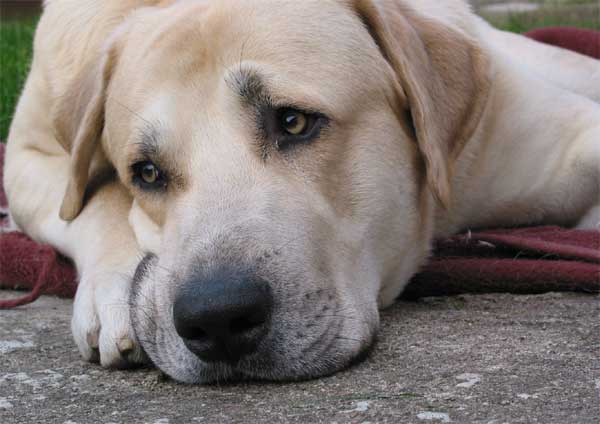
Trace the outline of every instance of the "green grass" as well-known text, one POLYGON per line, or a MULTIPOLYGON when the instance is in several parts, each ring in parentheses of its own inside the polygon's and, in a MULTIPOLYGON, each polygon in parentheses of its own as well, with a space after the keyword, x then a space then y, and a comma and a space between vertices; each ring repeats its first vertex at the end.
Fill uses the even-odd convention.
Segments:
POLYGON ((0 140, 5 141, 16 104, 28 72, 31 60, 33 39, 37 18, 29 17, 28 18, 4 20, 0 22, 0 140))
MULTIPOLYGON (((31 59, 33 37, 37 18, 27 17, 18 19, 16 18, 0 21, 0 141, 4 142, 8 134, 11 119, 28 71, 31 59)), ((545 26, 560 25, 567 25, 585 28, 600 29, 600 17, 595 13, 553 13, 538 12, 527 14, 510 14, 502 18, 494 17, 489 17, 492 23, 500 28, 515 32, 525 32, 531 29, 545 26)), ((576 3, 589 3, 589 0, 570 0, 576 3)))
POLYGON ((600 12, 592 11, 592 13, 574 12, 566 12, 557 10, 547 9, 543 11, 531 13, 513 13, 502 17, 490 16, 485 16, 492 24, 501 29, 514 32, 521 33, 537 28, 552 26, 572 26, 576 27, 600 30, 600 12))

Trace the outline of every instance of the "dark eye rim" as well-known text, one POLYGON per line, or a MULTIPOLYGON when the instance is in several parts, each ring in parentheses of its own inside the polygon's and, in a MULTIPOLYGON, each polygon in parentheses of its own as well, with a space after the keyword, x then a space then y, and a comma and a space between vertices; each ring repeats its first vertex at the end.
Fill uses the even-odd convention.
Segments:
POLYGON ((262 119, 264 123, 262 126, 266 137, 271 139, 278 150, 285 150, 294 146, 306 144, 318 139, 323 129, 329 125, 329 119, 323 114, 319 112, 308 111, 298 107, 290 106, 277 107, 269 108, 267 116, 262 119), (282 123, 282 118, 284 114, 290 112, 297 112, 303 114, 307 120, 307 129, 300 134, 296 135, 288 133, 282 123))
POLYGON ((166 173, 154 162, 150 160, 141 160, 132 164, 131 167, 132 183, 139 188, 145 191, 165 191, 168 184, 168 179, 166 173), (144 180, 142 176, 142 170, 146 165, 151 165, 155 167, 157 171, 157 180, 153 183, 149 183, 144 180))

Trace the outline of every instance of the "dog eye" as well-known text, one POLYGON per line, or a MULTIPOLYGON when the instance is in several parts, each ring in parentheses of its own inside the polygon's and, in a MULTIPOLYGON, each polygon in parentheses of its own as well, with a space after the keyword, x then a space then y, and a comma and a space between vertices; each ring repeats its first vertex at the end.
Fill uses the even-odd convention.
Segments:
POLYGON ((166 177, 157 165, 150 161, 137 162, 132 166, 133 176, 133 183, 144 189, 162 189, 166 187, 167 183, 166 177))
POLYGON ((294 108, 287 107, 275 110, 275 123, 272 136, 275 138, 275 143, 278 148, 283 149, 290 145, 304 142, 308 142, 318 137, 321 129, 328 121, 322 114, 304 112, 294 108))
POLYGON ((281 112, 280 119, 280 124, 284 130, 287 134, 296 136, 301 135, 305 133, 308 127, 309 121, 307 115, 299 111, 291 109, 285 109, 281 112))
POLYGON ((144 181, 145 182, 149 184, 153 184, 158 180, 159 176, 159 172, 157 168, 153 164, 149 163, 146 163, 141 169, 141 177, 144 181))

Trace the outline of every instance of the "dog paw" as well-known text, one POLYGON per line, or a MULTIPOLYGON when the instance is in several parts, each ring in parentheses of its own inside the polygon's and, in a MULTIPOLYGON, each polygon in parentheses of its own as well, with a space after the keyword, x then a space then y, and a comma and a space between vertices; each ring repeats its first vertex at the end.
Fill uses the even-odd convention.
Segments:
POLYGON ((118 368, 128 368, 146 362, 146 357, 135 336, 131 323, 129 311, 129 302, 130 280, 122 275, 112 274, 101 275, 97 273, 92 276, 82 275, 75 298, 72 322, 72 332, 79 350, 84 359, 91 362, 99 362, 103 367, 118 368))

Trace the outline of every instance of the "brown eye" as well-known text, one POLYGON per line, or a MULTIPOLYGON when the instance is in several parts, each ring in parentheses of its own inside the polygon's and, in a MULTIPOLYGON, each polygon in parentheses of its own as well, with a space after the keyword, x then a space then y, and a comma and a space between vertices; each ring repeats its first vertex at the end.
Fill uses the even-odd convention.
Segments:
POLYGON ((257 123, 264 131, 262 135, 267 139, 271 140, 276 148, 281 151, 291 147, 303 144, 308 144, 319 137, 322 129, 328 126, 329 120, 326 116, 318 112, 311 112, 303 111, 294 107, 283 107, 275 109, 269 109, 261 115, 263 122, 257 123))
POLYGON ((158 170, 154 164, 151 163, 147 163, 142 167, 141 172, 141 176, 144 182, 148 184, 153 184, 158 180, 159 174, 158 170))
POLYGON ((154 162, 146 161, 144 162, 139 162, 133 165, 132 164, 133 182, 143 189, 166 189, 167 183, 166 177, 154 162))
POLYGON ((305 114, 301 112, 296 110, 288 109, 282 113, 281 118, 281 124, 286 133, 296 136, 301 135, 307 131, 309 122, 308 118, 305 114))

